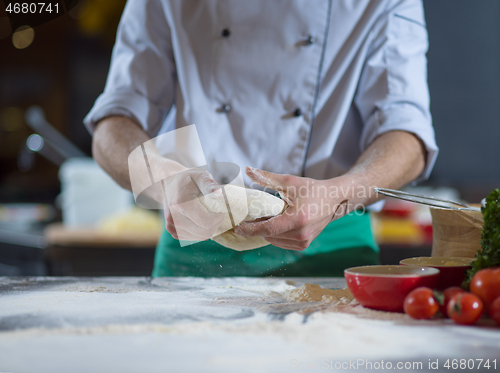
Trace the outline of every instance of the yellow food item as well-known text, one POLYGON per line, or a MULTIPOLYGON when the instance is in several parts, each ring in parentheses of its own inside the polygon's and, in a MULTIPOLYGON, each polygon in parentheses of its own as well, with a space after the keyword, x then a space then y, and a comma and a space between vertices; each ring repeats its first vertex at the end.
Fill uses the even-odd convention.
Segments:
POLYGON ((144 234, 155 234, 159 235, 161 233, 163 226, 163 220, 154 212, 134 207, 128 211, 110 216, 101 221, 98 226, 100 232, 112 235, 117 235, 125 233, 144 234))
POLYGON ((417 226, 411 220, 395 218, 377 218, 373 220, 374 233, 378 243, 391 244, 391 243, 404 244, 420 244, 426 240, 421 229, 417 226))

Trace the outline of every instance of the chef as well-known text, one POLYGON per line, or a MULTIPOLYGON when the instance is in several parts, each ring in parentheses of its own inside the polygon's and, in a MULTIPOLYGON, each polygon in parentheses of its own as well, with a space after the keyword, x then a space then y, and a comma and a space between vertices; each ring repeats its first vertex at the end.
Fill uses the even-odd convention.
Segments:
MULTIPOLYGON (((183 212, 185 219, 174 222, 168 208, 166 212, 166 230, 160 239, 156 252, 153 276, 338 276, 345 267, 377 263, 378 249, 371 232, 369 215, 364 208, 378 202, 373 187, 399 188, 408 183, 428 178, 438 152, 431 120, 426 72, 427 33, 422 3, 418 0, 188 0, 128 0, 118 30, 105 89, 84 121, 93 136, 93 157, 121 186, 131 189, 127 159, 132 150, 161 134, 195 124, 207 162, 232 162, 244 170, 247 186, 277 190, 288 205, 286 213, 265 221, 242 224, 234 230, 239 236, 262 236, 270 245, 255 250, 235 252, 208 239, 220 223, 221 217, 195 205, 183 212), (181 234, 190 234, 201 242, 184 247, 177 240, 181 234)), ((161 154, 169 151, 160 147, 151 167, 160 168, 165 175, 172 175, 166 188, 168 204, 172 205, 194 194, 207 194, 217 190, 217 179, 227 183, 223 175, 212 175, 200 168, 190 168, 161 154)))

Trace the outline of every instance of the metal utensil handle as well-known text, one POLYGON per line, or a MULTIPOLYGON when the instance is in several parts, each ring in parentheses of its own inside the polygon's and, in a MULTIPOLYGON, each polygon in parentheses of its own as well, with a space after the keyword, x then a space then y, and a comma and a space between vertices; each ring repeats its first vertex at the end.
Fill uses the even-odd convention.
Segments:
POLYGON ((463 210, 476 211, 481 211, 480 208, 473 207, 466 204, 449 200, 441 199, 433 197, 423 196, 401 191, 383 188, 374 188, 374 191, 383 195, 394 198, 408 201, 438 208, 443 209, 449 209, 461 211, 463 210), (453 204, 462 207, 449 206, 445 206, 431 202, 432 201, 442 202, 448 204, 453 204), (422 199, 420 200, 415 200, 414 198, 422 199))

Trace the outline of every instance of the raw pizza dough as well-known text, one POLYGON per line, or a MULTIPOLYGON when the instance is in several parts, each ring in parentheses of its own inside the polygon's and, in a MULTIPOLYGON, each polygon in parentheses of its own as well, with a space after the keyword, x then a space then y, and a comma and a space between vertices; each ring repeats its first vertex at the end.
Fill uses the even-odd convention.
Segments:
MULTIPOLYGON (((262 218, 275 216, 283 212, 285 205, 284 201, 268 193, 259 190, 249 189, 234 185, 225 185, 224 188, 229 204, 235 226, 243 222, 252 221, 262 218)), ((234 231, 232 223, 227 208, 224 196, 213 197, 213 193, 202 197, 201 202, 210 212, 225 213, 224 219, 219 227, 213 235, 212 240, 226 247, 239 251, 250 250, 268 245, 270 243, 259 237, 245 237, 237 235, 234 231)))

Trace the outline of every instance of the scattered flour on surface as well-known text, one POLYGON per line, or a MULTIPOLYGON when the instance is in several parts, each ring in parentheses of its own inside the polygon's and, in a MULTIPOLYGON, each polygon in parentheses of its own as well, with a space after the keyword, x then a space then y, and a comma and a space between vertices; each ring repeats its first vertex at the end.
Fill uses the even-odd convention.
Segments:
POLYGON ((316 284, 307 283, 295 289, 287 291, 285 294, 285 298, 289 301, 294 302, 316 302, 320 301, 327 302, 333 302, 350 303, 354 298, 351 292, 347 289, 327 289, 323 288, 316 284))

